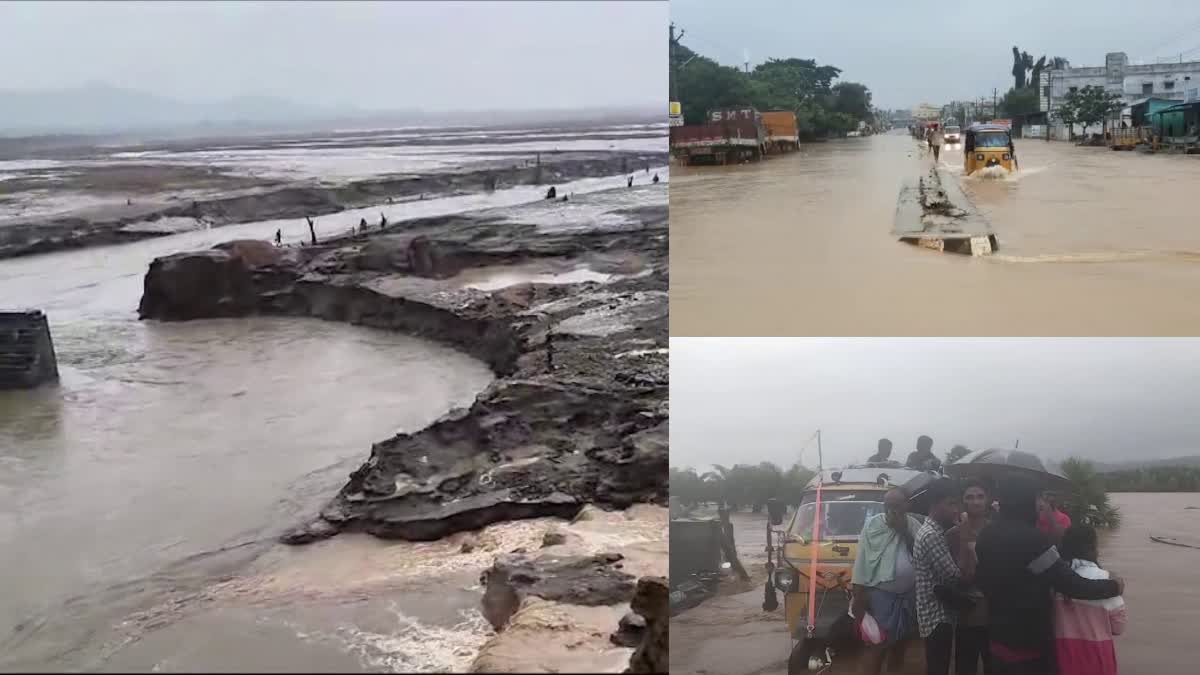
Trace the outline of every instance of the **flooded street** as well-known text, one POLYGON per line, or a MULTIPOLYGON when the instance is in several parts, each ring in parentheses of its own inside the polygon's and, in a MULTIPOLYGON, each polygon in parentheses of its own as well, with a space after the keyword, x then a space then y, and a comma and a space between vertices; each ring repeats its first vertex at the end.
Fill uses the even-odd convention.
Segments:
MULTIPOLYGON (((0 261, 0 295, 5 306, 36 307, 47 313, 58 354, 61 384, 32 391, 0 393, 0 670, 92 670, 445 671, 466 669, 491 630, 479 613, 479 573, 495 553, 460 556, 458 539, 416 545, 348 535, 297 550, 274 543, 279 533, 316 512, 362 462, 372 444, 402 431, 418 431, 452 408, 468 406, 493 377, 485 364, 440 344, 377 330, 302 318, 256 318, 175 323, 138 322, 136 311, 147 266, 156 257, 240 238, 268 239, 281 228, 285 245, 308 239, 306 222, 297 218, 199 230, 128 244, 0 261)), ((362 217, 392 221, 542 201, 544 186, 521 187, 347 211, 315 219, 318 236, 342 235, 362 217)), ((497 546, 536 546, 548 523, 529 521, 495 526, 497 546)), ((565 195, 624 187, 625 177, 587 178, 557 186, 565 195)))
MULTIPOLYGON (((1200 550, 1163 545, 1149 540, 1149 534, 1200 537, 1200 509, 1200 493, 1118 493, 1110 496, 1123 514, 1122 528, 1101 537, 1101 565, 1127 579, 1125 598, 1129 608, 1129 628, 1116 642, 1120 672, 1126 675, 1150 675, 1185 672, 1180 666, 1192 651, 1190 629, 1200 594, 1193 584, 1194 568, 1200 561, 1200 550)), ((734 517, 739 555, 756 582, 750 587, 727 583, 720 596, 671 619, 671 672, 684 674, 785 675, 790 648, 781 609, 771 613, 762 612, 765 516, 742 513, 734 517)), ((906 659, 906 673, 924 673, 922 645, 912 644, 906 659)), ((852 654, 830 673, 854 673, 852 654)))
MULTIPOLYGON (((1200 231, 1187 225, 1192 197, 1189 186, 1200 180, 1200 160, 1186 156, 1154 156, 1030 140, 1016 140, 1020 172, 1003 180, 967 178, 962 186, 991 221, 999 237, 1000 253, 984 259, 945 255, 899 243, 890 236, 900 185, 927 170, 933 161, 904 130, 888 134, 801 145, 801 152, 743 166, 676 168, 671 194, 672 335, 998 335, 1194 335, 1200 328, 1200 309, 1192 300, 1200 286, 1200 231)), ((961 175, 961 153, 948 150, 942 154, 942 165, 961 175)))

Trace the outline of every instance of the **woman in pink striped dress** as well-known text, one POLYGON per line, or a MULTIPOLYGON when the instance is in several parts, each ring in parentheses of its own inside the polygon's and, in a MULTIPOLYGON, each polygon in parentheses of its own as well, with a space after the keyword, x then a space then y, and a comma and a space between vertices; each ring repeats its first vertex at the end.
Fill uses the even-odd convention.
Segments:
MULTIPOLYGON (((1127 619, 1127 609, 1121 596, 1103 600, 1075 600, 1057 593, 1054 597, 1056 652, 1059 675, 1116 675, 1118 671, 1114 639, 1124 631, 1127 619)), ((1062 536, 1061 555, 1080 576, 1091 579, 1109 579, 1109 572, 1098 566, 1098 543, 1095 528, 1083 525, 1072 525, 1062 536)))

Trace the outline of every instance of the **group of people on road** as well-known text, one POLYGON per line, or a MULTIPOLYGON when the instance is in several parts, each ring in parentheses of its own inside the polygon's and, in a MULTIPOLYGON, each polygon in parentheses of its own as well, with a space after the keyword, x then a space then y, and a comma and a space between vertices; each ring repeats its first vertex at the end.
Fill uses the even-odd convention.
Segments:
MULTIPOLYGON (((870 636, 863 673, 879 674, 886 659, 890 670, 900 670, 908 637, 915 631, 924 643, 926 667, 929 675, 973 675, 978 672, 1001 675, 1116 675, 1117 669, 1114 637, 1123 631, 1126 619, 1122 580, 1100 567, 1096 529, 1074 523, 1058 509, 1055 497, 1030 478, 1003 479, 992 492, 984 483, 973 479, 962 483, 941 475, 928 485, 919 501, 929 506, 924 523, 908 511, 911 496, 897 486, 884 495, 884 511, 867 519, 861 534, 853 572, 852 614, 861 635, 870 636), (872 626, 863 628, 867 616, 872 626)), ((922 436, 908 466, 929 467, 932 441, 922 436)), ((887 463, 892 443, 883 438, 873 459, 887 463)))

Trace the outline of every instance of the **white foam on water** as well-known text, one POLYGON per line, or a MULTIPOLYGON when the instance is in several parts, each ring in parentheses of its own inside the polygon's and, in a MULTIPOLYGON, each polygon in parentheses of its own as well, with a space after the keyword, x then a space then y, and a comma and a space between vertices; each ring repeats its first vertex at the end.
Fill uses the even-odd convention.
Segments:
POLYGON ((405 614, 392 602, 388 609, 396 618, 395 632, 384 634, 366 631, 354 626, 339 628, 338 637, 346 650, 357 655, 364 667, 385 669, 392 672, 443 673, 467 672, 480 649, 493 633, 491 626, 477 609, 460 611, 461 622, 449 627, 427 625, 405 614))

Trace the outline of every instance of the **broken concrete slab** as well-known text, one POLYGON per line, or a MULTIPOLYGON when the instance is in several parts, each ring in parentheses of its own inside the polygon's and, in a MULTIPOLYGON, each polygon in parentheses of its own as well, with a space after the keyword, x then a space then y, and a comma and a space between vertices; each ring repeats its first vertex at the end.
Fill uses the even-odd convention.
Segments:
POLYGON ((990 223, 963 192, 956 178, 940 167, 932 169, 916 181, 907 182, 901 189, 892 234, 903 242, 938 251, 976 256, 989 255, 999 249, 997 237, 990 223))

